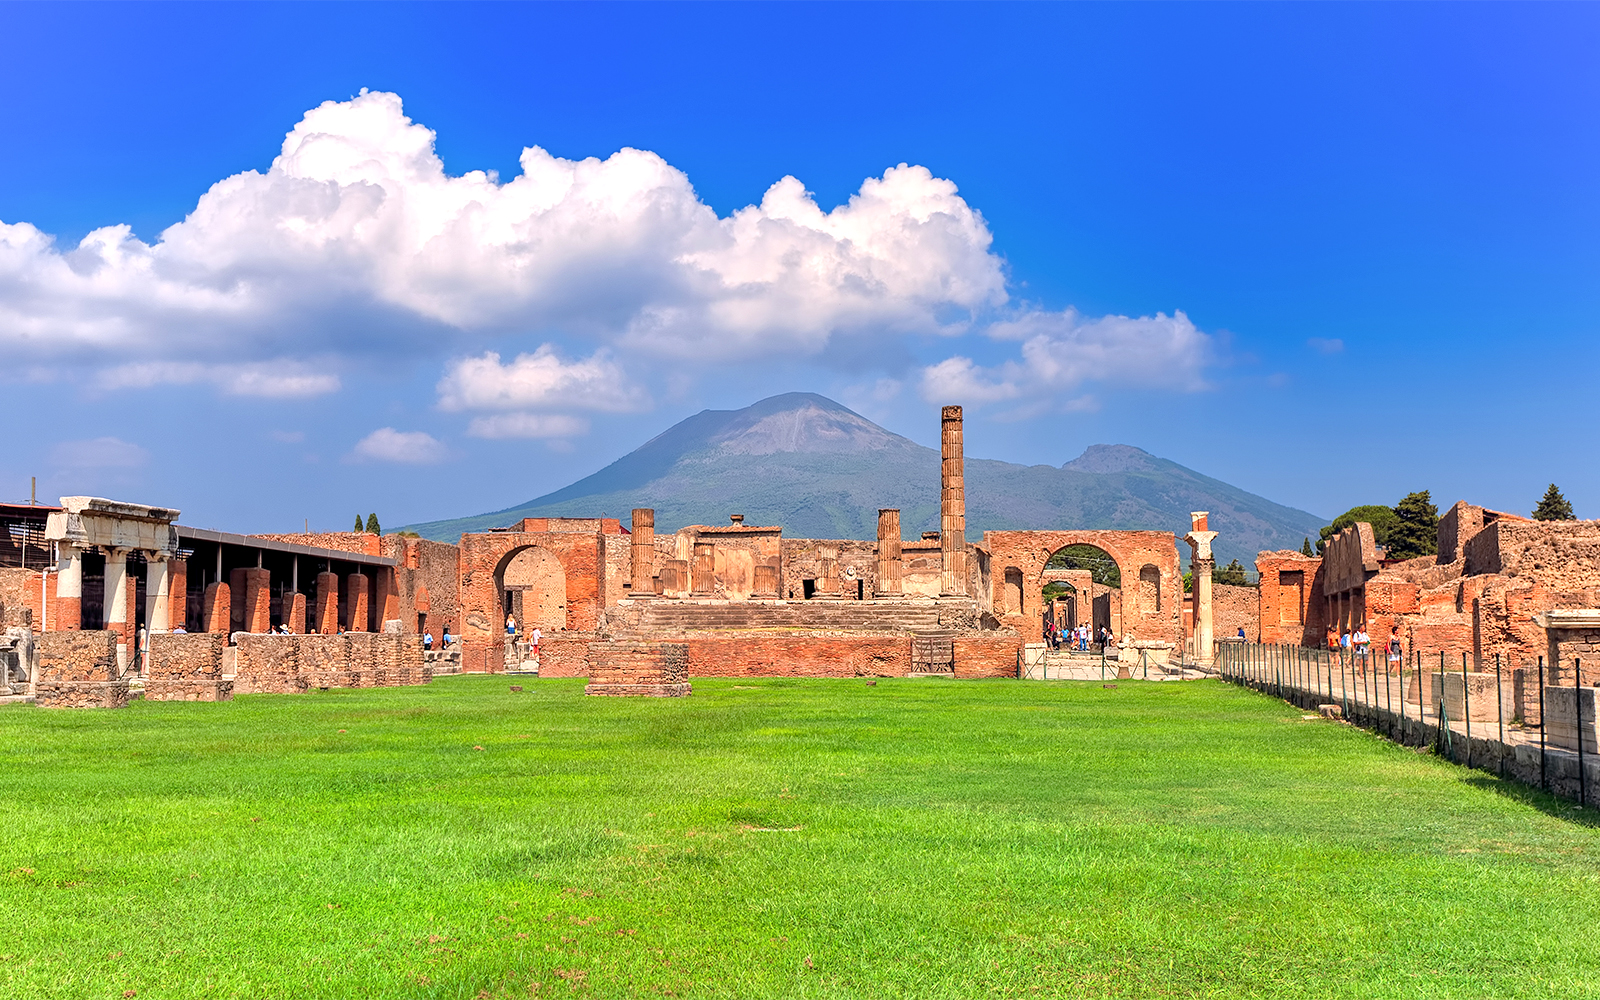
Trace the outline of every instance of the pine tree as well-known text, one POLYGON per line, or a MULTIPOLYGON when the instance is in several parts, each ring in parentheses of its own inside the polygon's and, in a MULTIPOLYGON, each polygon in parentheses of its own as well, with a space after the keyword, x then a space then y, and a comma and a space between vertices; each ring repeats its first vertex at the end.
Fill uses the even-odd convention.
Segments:
POLYGON ((1431 500, 1430 492, 1425 490, 1408 494, 1394 506, 1397 522, 1387 536, 1387 555, 1389 559, 1404 560, 1437 553, 1437 540, 1438 510, 1431 500))
POLYGON ((1227 566, 1213 569, 1212 576, 1213 583, 1221 585, 1244 586, 1248 585, 1246 570, 1237 559, 1233 559, 1227 566))
POLYGON ((359 533, 365 531, 363 521, 359 514, 355 517, 355 525, 353 529, 354 532, 359 533))
POLYGON ((1577 520, 1572 507, 1564 497, 1556 485, 1552 482, 1532 514, 1533 520, 1554 521, 1577 520))
POLYGON ((1313 551, 1308 537, 1306 537, 1303 542, 1301 553, 1306 556, 1310 557, 1313 556, 1313 551))
POLYGON ((381 535, 381 530, 379 522, 375 513, 371 513, 368 517, 365 528, 366 532, 377 535, 381 535))

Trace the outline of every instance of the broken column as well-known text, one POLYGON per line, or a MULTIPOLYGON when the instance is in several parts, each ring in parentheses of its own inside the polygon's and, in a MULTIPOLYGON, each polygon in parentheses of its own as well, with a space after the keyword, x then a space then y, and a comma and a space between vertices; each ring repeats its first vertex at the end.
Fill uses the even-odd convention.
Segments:
POLYGON ((57 598, 55 612, 51 624, 55 630, 78 630, 81 626, 82 564, 82 550, 71 543, 61 542, 59 548, 59 561, 57 571, 57 598))
POLYGON ((202 609, 202 630, 208 633, 229 633, 231 629, 231 616, 232 600, 230 583, 218 582, 205 586, 202 609))
POLYGON ((347 575, 347 619, 346 630, 350 632, 368 632, 368 577, 360 572, 347 575))
POLYGON ((1191 512, 1192 529, 1185 537, 1191 546, 1191 574, 1193 582, 1193 620, 1194 656, 1197 663, 1209 665, 1213 660, 1214 646, 1212 598, 1212 574, 1215 562, 1211 547, 1212 540, 1217 536, 1217 532, 1208 530, 1208 512, 1191 512))
POLYGON ((325 571, 316 576, 316 604, 315 629, 318 634, 330 635, 339 633, 339 583, 338 576, 331 572, 325 571))
POLYGON ((243 612, 243 621, 240 630, 256 634, 263 634, 271 631, 270 612, 270 572, 262 567, 243 570, 244 585, 243 612))
POLYGON ((877 548, 877 575, 874 597, 898 597, 903 595, 902 576, 902 542, 900 522, 900 511, 896 509, 880 509, 878 519, 877 548))
POLYGON ((965 596, 967 591, 967 553, 964 539, 965 521, 963 460, 963 415, 961 406, 944 406, 942 412, 941 437, 942 462, 941 471, 941 596, 965 596))
POLYGON ((636 597, 651 596, 654 592, 654 510, 647 508, 637 508, 632 510, 631 535, 631 596, 636 597))

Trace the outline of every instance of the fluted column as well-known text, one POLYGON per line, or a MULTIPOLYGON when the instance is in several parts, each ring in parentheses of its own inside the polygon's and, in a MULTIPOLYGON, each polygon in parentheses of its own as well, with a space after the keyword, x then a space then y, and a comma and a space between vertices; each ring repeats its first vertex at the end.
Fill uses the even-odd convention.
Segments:
POLYGON ((1193 584, 1193 618, 1194 656, 1199 664, 1211 664, 1214 652, 1214 633, 1212 599, 1212 574, 1215 564, 1211 543, 1218 533, 1208 530, 1208 512, 1191 512, 1193 530, 1185 536, 1192 548, 1191 573, 1193 584))
POLYGON ((899 509, 879 509, 877 547, 877 577, 873 595, 878 597, 897 597, 903 594, 902 540, 899 509))
POLYGON ((941 594, 947 596, 965 596, 967 592, 967 555, 964 537, 965 527, 963 437, 963 412, 961 406, 944 406, 942 412, 941 435, 942 456, 941 477, 941 594))
POLYGON ((637 508, 632 511, 631 536, 631 596, 636 598, 653 595, 655 591, 654 580, 654 510, 647 508, 637 508))

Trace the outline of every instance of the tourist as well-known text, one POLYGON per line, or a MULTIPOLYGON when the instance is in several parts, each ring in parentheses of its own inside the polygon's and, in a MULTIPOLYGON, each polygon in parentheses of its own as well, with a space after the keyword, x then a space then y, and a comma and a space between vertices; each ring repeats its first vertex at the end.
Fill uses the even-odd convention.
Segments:
POLYGON ((1237 636, 1240 642, 1246 642, 1247 640, 1246 632, 1243 626, 1240 626, 1237 631, 1237 636))
POLYGON ((443 631, 443 648, 448 649, 451 647, 455 640, 451 633, 447 624, 443 631))
POLYGON ((540 643, 542 636, 541 630, 536 625, 532 630, 530 635, 531 649, 533 657, 538 659, 540 643))
POLYGON ((1352 633, 1346 628, 1340 635, 1339 643, 1340 649, 1347 654, 1351 649, 1352 645, 1352 633))
POLYGON ((506 635, 514 637, 516 634, 516 623, 513 616, 508 613, 505 625, 506 635))
POLYGON ((434 637, 430 630, 425 632, 423 638, 423 646, 425 651, 431 651, 434 643, 434 637))
POLYGON ((1353 637, 1353 642, 1356 653, 1360 656, 1365 657, 1369 651, 1370 645, 1370 637, 1366 631, 1364 625, 1358 625, 1353 637))
POLYGON ((1329 651, 1337 651, 1339 647, 1339 642, 1337 632, 1333 626, 1329 625, 1326 631, 1326 646, 1329 651))
POLYGON ((1388 662, 1391 670, 1397 671, 1402 658, 1402 645, 1399 626, 1397 625, 1392 627, 1387 646, 1388 662))
POLYGON ((187 634, 187 631, 183 624, 179 623, 176 627, 172 629, 172 634, 187 634))

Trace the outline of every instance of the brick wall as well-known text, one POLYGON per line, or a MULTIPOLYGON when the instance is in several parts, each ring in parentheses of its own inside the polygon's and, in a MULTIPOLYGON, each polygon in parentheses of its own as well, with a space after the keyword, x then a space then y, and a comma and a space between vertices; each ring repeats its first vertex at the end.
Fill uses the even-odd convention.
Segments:
POLYGON ((587 651, 590 681, 585 690, 588 695, 669 697, 687 696, 690 692, 688 677, 688 647, 682 643, 652 642, 619 642, 603 641, 590 644, 587 651))
POLYGON ((233 682, 222 678, 222 663, 227 637, 222 634, 197 633, 193 634, 153 634, 149 636, 149 669, 145 687, 146 700, 217 701, 230 700, 233 696, 233 682))
POLYGON ((44 632, 37 639, 38 673, 35 684, 36 702, 40 707, 58 708, 124 707, 129 697, 128 681, 119 678, 116 651, 119 634, 113 630, 44 632))
POLYGON ((955 676, 959 678, 988 677, 1017 677, 1017 658, 1024 641, 1023 636, 991 635, 958 636, 954 639, 955 676))
POLYGON ((261 693, 304 693, 307 688, 306 680, 299 674, 298 655, 300 637, 292 636, 240 633, 236 635, 235 674, 235 691, 242 694, 261 693))
POLYGON ((804 676, 817 677, 902 676, 911 671, 911 639, 907 636, 875 636, 755 635, 726 636, 687 639, 691 676, 747 677, 804 676))

